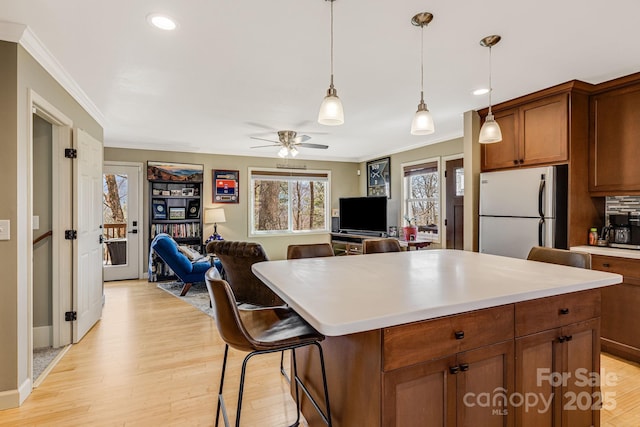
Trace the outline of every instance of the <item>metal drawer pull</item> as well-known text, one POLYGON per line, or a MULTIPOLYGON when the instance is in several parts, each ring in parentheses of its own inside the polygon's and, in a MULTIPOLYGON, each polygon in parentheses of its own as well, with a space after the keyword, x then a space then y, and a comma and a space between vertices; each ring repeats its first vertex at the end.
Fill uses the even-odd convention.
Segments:
POLYGON ((458 366, 454 366, 449 368, 451 374, 457 374, 459 372, 460 368, 458 366))
POLYGON ((466 363, 464 363, 460 365, 460 371, 464 372, 468 371, 469 367, 470 366, 466 363))
POLYGON ((464 338, 464 331, 455 331, 454 334, 456 339, 459 340, 464 338))
POLYGON ((562 308, 559 310, 559 314, 561 315, 565 315, 569 314, 569 308, 562 308))
POLYGON ((610 264, 609 263, 603 263, 603 265, 602 263, 603 267, 608 267, 606 268, 610 267, 610 264))

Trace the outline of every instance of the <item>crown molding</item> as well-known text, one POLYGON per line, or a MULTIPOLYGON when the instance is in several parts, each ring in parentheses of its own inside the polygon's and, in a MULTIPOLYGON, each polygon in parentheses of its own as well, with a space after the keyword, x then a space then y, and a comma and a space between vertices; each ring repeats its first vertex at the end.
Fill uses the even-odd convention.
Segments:
POLYGON ((77 83, 27 25, 5 22, 0 22, 0 40, 18 43, 68 92, 88 113, 103 129, 106 120, 103 114, 77 83))

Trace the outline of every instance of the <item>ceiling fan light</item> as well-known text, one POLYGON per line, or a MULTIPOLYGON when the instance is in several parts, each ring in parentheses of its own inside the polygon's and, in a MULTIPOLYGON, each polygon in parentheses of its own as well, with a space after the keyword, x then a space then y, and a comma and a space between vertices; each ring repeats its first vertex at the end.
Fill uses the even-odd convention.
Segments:
POLYGON ((279 151, 278 154, 279 157, 284 158, 288 155, 288 151, 286 147, 283 146, 279 151))
POLYGON ((502 135, 501 130, 492 113, 488 113, 486 120, 481 128, 479 138, 479 143, 483 144, 487 144, 499 142, 502 140, 502 135))
POLYGON ((296 157, 298 155, 299 151, 294 147, 292 147, 289 152, 289 153, 292 157, 296 157))
POLYGON ((414 116, 411 127, 411 135, 428 135, 434 133, 435 129, 433 118, 431 114, 424 103, 421 103, 418 107, 418 109, 414 116))
POLYGON ((341 100, 336 94, 334 88, 333 93, 328 94, 323 100, 320 109, 318 117, 318 123, 331 126, 340 125, 344 124, 344 112, 341 100))

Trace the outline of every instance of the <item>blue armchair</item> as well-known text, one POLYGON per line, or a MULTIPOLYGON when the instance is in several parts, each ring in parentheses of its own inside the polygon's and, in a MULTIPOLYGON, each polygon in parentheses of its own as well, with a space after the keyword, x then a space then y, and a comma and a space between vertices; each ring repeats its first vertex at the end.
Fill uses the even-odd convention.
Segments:
POLYGON ((150 249, 167 264, 184 284, 180 294, 182 296, 186 295, 193 283, 201 282, 205 282, 205 273, 211 266, 208 258, 193 262, 183 253, 179 250, 177 242, 168 234, 162 233, 153 238, 150 249))

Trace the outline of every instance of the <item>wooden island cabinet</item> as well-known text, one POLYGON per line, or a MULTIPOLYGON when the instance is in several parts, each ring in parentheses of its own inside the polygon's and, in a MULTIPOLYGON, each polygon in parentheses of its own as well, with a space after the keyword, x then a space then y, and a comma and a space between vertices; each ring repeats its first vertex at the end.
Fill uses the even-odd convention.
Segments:
MULTIPOLYGON (((271 261, 252 265, 253 272, 289 305, 326 337, 322 343, 334 426, 503 426, 566 426, 577 427, 599 425, 599 409, 596 398, 597 386, 576 382, 576 374, 593 375, 599 373, 601 288, 621 282, 621 275, 457 250, 430 250, 376 254, 356 257, 330 257, 296 260, 271 261), (579 394, 584 395, 573 411, 570 399, 579 394), (549 404, 531 403, 531 397, 544 398, 549 404), (565 382, 556 383, 556 377, 568 378, 565 382)), ((298 373, 318 402, 323 389, 316 349, 296 349, 298 373)), ((303 395, 302 410, 310 426, 325 425, 303 395)))

